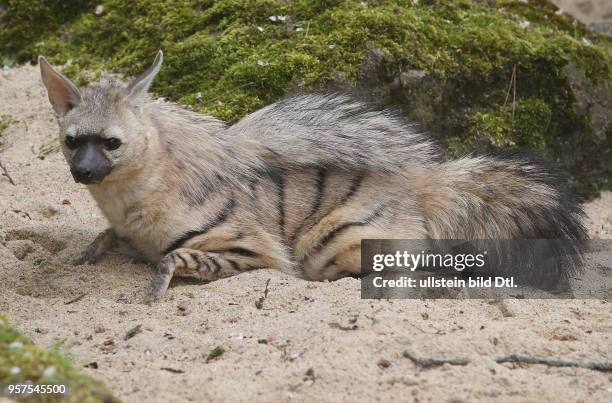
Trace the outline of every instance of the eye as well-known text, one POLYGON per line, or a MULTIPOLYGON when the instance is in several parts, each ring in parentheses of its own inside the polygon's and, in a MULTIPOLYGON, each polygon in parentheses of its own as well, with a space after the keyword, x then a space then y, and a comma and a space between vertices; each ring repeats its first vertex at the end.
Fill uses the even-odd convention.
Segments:
POLYGON ((107 150, 115 150, 120 147, 122 143, 121 142, 118 138, 111 137, 104 140, 104 144, 107 150))
POLYGON ((76 148, 77 144, 76 138, 73 136, 66 136, 65 138, 65 142, 66 146, 70 149, 72 149, 76 148))

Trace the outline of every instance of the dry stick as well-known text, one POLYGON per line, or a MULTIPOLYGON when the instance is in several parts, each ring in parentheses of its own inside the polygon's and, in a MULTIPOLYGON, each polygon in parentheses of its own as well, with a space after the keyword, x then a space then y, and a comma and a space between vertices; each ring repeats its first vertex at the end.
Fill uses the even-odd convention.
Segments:
POLYGON ((132 328, 128 331, 124 337, 124 340, 128 340, 132 338, 142 331, 142 325, 140 324, 132 328))
POLYGON ((10 183, 14 186, 16 186, 16 184, 12 177, 10 175, 7 169, 2 163, 0 160, 0 168, 2 169, 3 173, 3 175, 7 177, 10 183))
POLYGON ((503 363, 510 362, 515 363, 540 364, 557 367, 577 367, 601 371, 612 371, 612 361, 593 362, 593 361, 580 362, 576 361, 553 358, 539 357, 533 357, 514 353, 504 357, 497 358, 495 361, 498 363, 503 363))
POLYGON ((417 357, 412 351, 406 350, 403 352, 403 356, 413 361, 416 365, 420 367, 425 368, 436 366, 440 366, 444 364, 457 365, 464 366, 470 363, 470 360, 463 358, 449 358, 427 357, 417 357))
POLYGON ((79 301, 85 297, 88 293, 82 293, 76 297, 66 302, 65 301, 65 305, 67 305, 75 303, 79 301))
POLYGON ((348 331, 351 330, 356 330, 358 329, 358 325, 354 324, 349 326, 343 326, 336 322, 332 322, 328 325, 332 328, 348 331))
POLYGON ((506 95, 504 103, 504 106, 506 106, 508 102, 510 95, 511 90, 513 94, 512 109, 512 119, 514 119, 516 107, 516 96, 517 74, 517 64, 514 64, 513 67, 509 85, 506 95))
POLYGON ((514 65, 513 68, 511 75, 511 76, 508 89, 506 95, 504 103, 504 106, 506 106, 509 99, 510 94, 512 89, 516 71, 515 68, 516 65, 514 65))
POLYGON ((185 371, 181 369, 177 369, 169 367, 162 367, 159 369, 173 373, 178 374, 184 373, 185 371))
POLYGON ((257 309, 261 309, 263 308, 263 304, 266 299, 268 295, 269 290, 268 287, 271 279, 268 279, 265 285, 264 295, 257 300, 256 299, 255 305, 257 309))
MULTIPOLYGON (((555 358, 535 357, 513 353, 507 356, 496 358, 495 362, 500 364, 508 362, 515 363, 540 364, 555 367, 573 367, 582 368, 606 372, 612 371, 612 361, 602 361, 598 362, 592 361, 588 361, 582 362, 555 358)), ((418 357, 411 351, 405 349, 403 356, 410 359, 421 368, 427 368, 446 364, 463 366, 469 364, 471 360, 464 358, 448 358, 426 357, 418 357)))

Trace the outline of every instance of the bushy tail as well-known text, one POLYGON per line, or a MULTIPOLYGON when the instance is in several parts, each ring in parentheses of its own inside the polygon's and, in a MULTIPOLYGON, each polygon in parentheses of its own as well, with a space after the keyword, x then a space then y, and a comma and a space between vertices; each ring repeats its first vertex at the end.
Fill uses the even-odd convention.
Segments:
MULTIPOLYGON (((514 269, 523 275, 524 282, 533 282, 548 288, 580 268, 583 241, 587 238, 582 207, 567 189, 567 182, 563 174, 543 161, 519 154, 508 154, 497 156, 469 157, 438 164, 434 169, 417 180, 416 187, 423 196, 426 221, 430 237, 436 239, 491 239, 500 240, 523 239, 552 239, 560 241, 546 243, 548 250, 536 252, 549 257, 570 257, 570 263, 549 262, 549 266, 545 268, 531 267, 514 269)), ((534 265, 533 261, 529 262, 529 253, 520 250, 527 265, 534 265)), ((502 256, 502 260, 516 261, 516 256, 502 256)), ((505 243, 500 249, 508 249, 509 244, 505 243)), ((516 243, 511 247, 524 248, 516 243)), ((507 250, 501 255, 511 253, 507 250)))

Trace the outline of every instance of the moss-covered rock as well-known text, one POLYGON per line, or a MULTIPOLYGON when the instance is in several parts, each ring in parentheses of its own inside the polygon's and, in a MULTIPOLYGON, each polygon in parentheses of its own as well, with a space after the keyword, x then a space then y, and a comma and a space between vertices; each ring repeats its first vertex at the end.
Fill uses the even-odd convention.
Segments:
POLYGON ((166 65, 153 88, 160 95, 232 121, 295 90, 358 85, 390 99, 439 138, 449 155, 516 147, 540 150, 558 162, 572 174, 572 185, 587 197, 611 186, 612 126, 595 106, 612 98, 612 39, 590 32, 543 0, 520 1, 434 0, 357 1, 341 0, 297 1, 269 0, 166 0, 100 1, 105 10, 96 14, 92 2, 82 2, 68 10, 43 0, 0 0, 0 56, 15 58, 18 62, 34 61, 39 52, 49 56, 54 63, 68 63, 65 71, 80 81, 93 78, 80 72, 105 70, 128 75, 136 74, 150 62, 158 48, 166 50, 166 65), (577 108, 577 91, 587 87, 601 95, 598 102, 585 101, 577 108), (26 7, 47 11, 46 18, 23 18, 26 7), (568 65, 577 71, 578 79, 568 77, 568 65), (593 120, 608 122, 594 127, 593 120), (23 36, 13 34, 22 31, 29 33, 23 36))
MULTIPOLYGON (((9 385, 33 383, 31 385, 67 385, 69 391, 65 394, 33 394, 19 399, 19 401, 46 402, 56 402, 119 403, 118 399, 114 398, 101 382, 92 379, 75 368, 69 359, 55 350, 48 351, 32 344, 30 340, 10 325, 6 319, 0 316, 0 397, 6 393, 5 388, 9 385)), ((16 398, 21 396, 7 394, 7 396, 16 398)))

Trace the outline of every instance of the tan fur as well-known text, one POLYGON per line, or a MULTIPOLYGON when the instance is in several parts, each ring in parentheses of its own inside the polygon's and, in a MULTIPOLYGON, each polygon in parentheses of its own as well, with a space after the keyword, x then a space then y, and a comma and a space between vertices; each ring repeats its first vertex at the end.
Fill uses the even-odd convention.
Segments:
MULTIPOLYGON (((554 176, 521 158, 471 157, 445 163, 436 158, 434 145, 390 113, 369 111, 365 105, 342 95, 308 95, 286 99, 261 110, 231 127, 216 119, 198 114, 161 101, 150 101, 145 91, 161 66, 161 51, 152 67, 127 86, 108 79, 82 92, 41 59, 41 68, 50 99, 59 116, 61 143, 68 137, 93 136, 101 142, 112 136, 123 142, 116 150, 97 148, 112 165, 112 170, 100 181, 87 186, 112 228, 96 239, 78 262, 94 262, 120 241, 129 243, 143 258, 158 265, 152 292, 153 298, 162 298, 173 276, 192 276, 211 280, 262 267, 271 267, 314 280, 335 279, 360 272, 360 240, 388 238, 404 239, 445 238, 472 239, 534 237, 581 237, 581 211, 552 184, 554 176)), ((71 165, 77 150, 63 147, 64 155, 71 165)))

